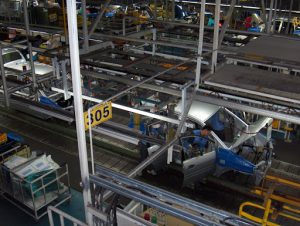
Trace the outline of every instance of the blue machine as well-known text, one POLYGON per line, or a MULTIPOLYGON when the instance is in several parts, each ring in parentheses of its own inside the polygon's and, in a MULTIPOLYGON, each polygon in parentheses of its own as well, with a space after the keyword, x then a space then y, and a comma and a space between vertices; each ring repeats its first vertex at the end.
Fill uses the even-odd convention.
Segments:
POLYGON ((178 19, 182 19, 186 17, 187 16, 187 12, 184 11, 182 6, 179 5, 175 5, 175 18, 178 19))
POLYGON ((111 18, 115 16, 117 12, 116 10, 111 10, 113 11, 110 11, 106 13, 105 12, 105 17, 110 18, 111 18))
POLYGON ((44 105, 46 105, 50 107, 57 108, 61 108, 57 103, 50 99, 44 96, 41 96, 40 99, 40 103, 44 105))
POLYGON ((14 141, 19 142, 23 142, 24 141, 23 137, 22 137, 19 135, 15 133, 11 132, 7 133, 7 135, 8 139, 14 141))
POLYGON ((252 163, 244 158, 240 156, 228 149, 220 148, 216 151, 216 161, 217 165, 218 165, 225 168, 229 168, 243 173, 250 174, 254 174, 254 171, 256 166, 252 163))
POLYGON ((253 32, 261 32, 261 29, 258 27, 250 27, 248 30, 248 31, 253 32))
POLYGON ((296 30, 292 33, 295 35, 296 35, 300 36, 300 30, 296 30))

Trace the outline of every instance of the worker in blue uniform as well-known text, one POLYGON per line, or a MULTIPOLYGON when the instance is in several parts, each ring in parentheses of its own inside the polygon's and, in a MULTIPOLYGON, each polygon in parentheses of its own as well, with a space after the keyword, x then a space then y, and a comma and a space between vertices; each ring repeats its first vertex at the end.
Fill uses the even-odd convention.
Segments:
POLYGON ((181 140, 185 158, 186 159, 193 157, 195 154, 195 152, 197 156, 200 152, 200 155, 203 155, 206 148, 207 148, 208 144, 208 140, 209 140, 208 136, 209 136, 212 130, 212 127, 208 125, 206 125, 200 130, 193 130, 192 133, 193 136, 188 136, 184 138, 181 140))
POLYGON ((193 130, 193 135, 194 133, 195 137, 192 144, 193 147, 197 147, 200 153, 200 155, 203 155, 206 148, 207 148, 208 144, 208 137, 210 134, 212 130, 212 127, 210 125, 206 125, 200 130, 193 130))

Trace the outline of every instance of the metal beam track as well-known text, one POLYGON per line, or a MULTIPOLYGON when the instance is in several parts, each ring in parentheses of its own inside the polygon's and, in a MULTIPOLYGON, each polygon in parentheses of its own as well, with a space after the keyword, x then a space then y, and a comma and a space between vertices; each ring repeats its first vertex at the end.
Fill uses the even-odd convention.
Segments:
POLYGON ((248 221, 240 218, 234 215, 205 205, 158 188, 152 186, 127 177, 119 173, 114 172, 101 166, 96 166, 96 171, 98 175, 90 175, 91 182, 98 186, 104 187, 105 188, 131 199, 156 208, 166 213, 180 218, 188 222, 198 225, 245 225, 255 225, 248 221))

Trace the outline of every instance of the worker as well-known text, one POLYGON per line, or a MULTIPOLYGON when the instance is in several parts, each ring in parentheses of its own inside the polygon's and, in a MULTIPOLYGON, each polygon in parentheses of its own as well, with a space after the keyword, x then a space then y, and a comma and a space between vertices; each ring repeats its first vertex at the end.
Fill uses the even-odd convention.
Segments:
POLYGON ((207 26, 212 27, 214 26, 215 20, 214 22, 214 17, 210 17, 208 21, 208 22, 207 26))
POLYGON ((252 27, 252 18, 253 17, 250 16, 246 17, 244 24, 246 30, 247 30, 252 27))
POLYGON ((200 130, 193 130, 193 135, 194 133, 195 137, 192 144, 193 147, 197 147, 200 153, 200 155, 203 155, 206 148, 207 148, 208 144, 208 136, 211 134, 212 128, 210 125, 206 125, 200 130))
POLYGON ((208 137, 210 134, 212 130, 212 127, 208 125, 206 125, 200 130, 193 130, 192 133, 192 137, 191 135, 184 137, 181 138, 181 142, 184 154, 184 158, 187 159, 194 157, 196 155, 203 155, 206 148, 207 148, 208 144, 208 137))
POLYGON ((39 48, 40 46, 43 42, 42 36, 40 35, 36 35, 34 38, 33 42, 32 43, 32 47, 34 47, 39 48))

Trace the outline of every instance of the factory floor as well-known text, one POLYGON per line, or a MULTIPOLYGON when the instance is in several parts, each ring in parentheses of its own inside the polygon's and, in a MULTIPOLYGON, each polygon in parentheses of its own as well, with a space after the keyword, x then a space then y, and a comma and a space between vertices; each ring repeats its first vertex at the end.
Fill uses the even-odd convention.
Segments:
MULTIPOLYGON (((48 154, 51 154, 54 160, 60 164, 66 162, 68 163, 69 167, 70 179, 71 187, 73 188, 72 193, 72 198, 70 203, 67 203, 61 207, 62 210, 81 220, 85 219, 84 218, 84 212, 83 207, 82 196, 80 192, 81 189, 79 185, 80 179, 80 175, 79 160, 77 156, 69 154, 41 144, 34 140, 26 137, 25 141, 31 146, 33 150, 42 150, 48 154)), ((30 226, 34 225, 41 226, 48 226, 49 224, 47 215, 45 216, 37 222, 36 222, 30 217, 5 200, 0 199, 0 212, 1 226, 30 226)), ((275 150, 274 150, 278 158, 279 159, 293 164, 300 165, 300 151, 295 150, 300 144, 300 140, 297 139, 290 143, 284 141, 279 139, 280 140, 276 140, 275 150)), ((214 192, 210 199, 217 200, 214 192)), ((0 131, 6 131, 6 128, 0 127, 0 131)), ((219 198, 224 197, 224 193, 222 193, 219 198)), ((290 223, 287 225, 298 225, 296 224, 290 223)), ((208 193, 204 192, 207 197, 208 193)))
MULTIPOLYGON (((0 212, 1 226, 49 226, 48 214, 44 216, 37 222, 31 217, 27 215, 27 214, 20 210, 8 201, 0 198, 0 212)), ((70 202, 67 202, 63 204, 58 208, 76 218, 84 222, 84 208, 82 194, 76 190, 72 189, 71 194, 72 192, 72 197, 70 202)), ((58 225, 58 220, 56 215, 55 218, 55 225, 58 225)), ((71 226, 70 222, 66 222, 65 226, 71 226)))

